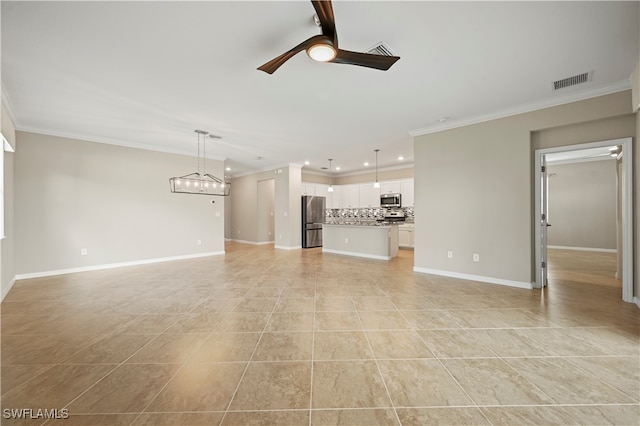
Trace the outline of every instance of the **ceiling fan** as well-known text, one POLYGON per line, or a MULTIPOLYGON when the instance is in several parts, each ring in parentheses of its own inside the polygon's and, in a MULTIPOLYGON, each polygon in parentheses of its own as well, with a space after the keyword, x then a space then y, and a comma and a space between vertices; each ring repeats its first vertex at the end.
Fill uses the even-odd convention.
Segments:
POLYGON ((316 61, 337 63, 362 66, 386 71, 401 57, 356 52, 339 49, 332 4, 330 0, 312 0, 322 31, 321 35, 313 36, 288 51, 257 68, 269 74, 274 72, 288 60, 301 51, 306 50, 308 55, 316 61))

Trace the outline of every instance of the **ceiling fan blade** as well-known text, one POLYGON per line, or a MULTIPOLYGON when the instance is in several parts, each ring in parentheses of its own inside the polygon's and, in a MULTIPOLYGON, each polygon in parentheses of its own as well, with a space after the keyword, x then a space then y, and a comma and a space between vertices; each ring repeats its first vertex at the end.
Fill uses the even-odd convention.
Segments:
POLYGON ((397 61, 401 58, 400 57, 394 56, 388 56, 373 54, 356 52, 339 49, 335 58, 330 62, 345 64, 362 66, 386 71, 397 61))
POLYGON ((338 49, 337 34, 335 24, 335 19, 331 1, 329 0, 311 0, 320 22, 322 30, 322 34, 328 37, 332 41, 334 46, 338 49))
POLYGON ((296 46, 290 50, 277 57, 257 68, 257 69, 265 72, 269 74, 272 74, 281 66, 288 60, 300 52, 307 49, 309 47, 320 40, 322 40, 327 36, 321 35, 317 35, 308 39, 296 46))

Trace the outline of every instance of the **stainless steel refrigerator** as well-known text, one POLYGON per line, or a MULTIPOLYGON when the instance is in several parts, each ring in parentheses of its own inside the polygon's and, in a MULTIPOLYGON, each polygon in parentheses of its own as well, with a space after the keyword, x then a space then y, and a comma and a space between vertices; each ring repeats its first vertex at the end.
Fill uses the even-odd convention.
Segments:
POLYGON ((325 209, 326 201, 325 197, 309 196, 302 196, 302 248, 322 247, 322 225, 325 221, 325 209))

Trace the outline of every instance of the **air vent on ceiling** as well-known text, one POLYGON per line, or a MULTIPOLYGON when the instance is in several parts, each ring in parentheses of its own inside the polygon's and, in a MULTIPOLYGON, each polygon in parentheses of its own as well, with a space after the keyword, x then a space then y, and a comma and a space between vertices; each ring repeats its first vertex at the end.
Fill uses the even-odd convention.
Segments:
POLYGON ((553 91, 585 83, 591 80, 592 72, 587 72, 559 80, 553 82, 553 91))
POLYGON ((369 49, 369 50, 365 53, 374 54, 385 56, 396 56, 391 50, 384 42, 380 42, 369 49))

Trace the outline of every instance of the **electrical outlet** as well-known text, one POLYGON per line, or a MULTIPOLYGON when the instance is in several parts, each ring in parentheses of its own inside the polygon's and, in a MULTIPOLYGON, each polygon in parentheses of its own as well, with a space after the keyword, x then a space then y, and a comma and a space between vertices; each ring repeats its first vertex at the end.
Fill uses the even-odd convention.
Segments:
POLYGON ((202 242, 199 238, 196 243, 197 245, 201 245, 202 243, 202 242))
POLYGON ((220 217, 221 215, 222 214, 218 211, 215 212, 215 217, 220 217))
POLYGON ((348 244, 349 242, 349 238, 347 238, 349 237, 345 238, 345 243, 348 244))
POLYGON ((475 253, 473 255, 473 260, 474 262, 478 262, 480 261, 480 257, 479 254, 475 253))
POLYGON ((450 259, 453 259, 453 251, 448 251, 447 253, 447 257, 450 259))
POLYGON ((82 248, 80 252, 80 253, 82 256, 86 256, 88 254, 88 250, 86 248, 82 248))

